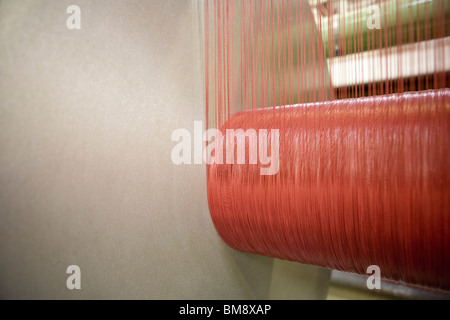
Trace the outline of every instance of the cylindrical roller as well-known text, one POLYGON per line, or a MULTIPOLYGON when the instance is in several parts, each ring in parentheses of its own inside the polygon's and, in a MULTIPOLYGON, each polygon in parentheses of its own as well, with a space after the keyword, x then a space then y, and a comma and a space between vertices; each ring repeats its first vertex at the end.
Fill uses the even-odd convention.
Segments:
POLYGON ((227 129, 255 130, 258 137, 267 133, 268 141, 267 155, 275 155, 278 148, 279 171, 272 175, 262 175, 260 169, 270 164, 261 164, 260 150, 265 147, 258 143, 258 160, 256 164, 249 164, 250 136, 238 136, 233 151, 237 152, 238 139, 245 139, 245 164, 226 164, 226 154, 231 150, 229 141, 223 144, 224 164, 208 164, 208 196, 211 215, 218 232, 226 243, 238 250, 346 271, 365 274, 369 265, 380 266, 382 277, 431 287, 450 288, 450 166, 449 159, 450 89, 366 98, 352 99, 240 112, 234 115, 221 129, 225 139, 227 129), (278 130, 279 138, 273 145, 272 140, 276 138, 272 130, 278 130))

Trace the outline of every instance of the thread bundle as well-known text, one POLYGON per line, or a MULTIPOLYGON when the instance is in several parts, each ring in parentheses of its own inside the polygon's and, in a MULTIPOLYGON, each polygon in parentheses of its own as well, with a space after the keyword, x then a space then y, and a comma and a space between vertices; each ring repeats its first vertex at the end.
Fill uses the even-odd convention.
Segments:
MULTIPOLYGON (((249 138, 245 139, 246 160, 244 164, 207 164, 207 190, 211 216, 218 233, 227 244, 238 250, 345 271, 364 274, 370 265, 378 265, 384 278, 436 288, 450 290, 450 149, 450 91, 447 87, 446 74, 436 67, 443 64, 443 56, 438 54, 433 73, 406 78, 399 71, 396 79, 388 79, 383 83, 356 84, 348 87, 333 88, 328 73, 323 47, 316 42, 322 32, 320 18, 317 31, 311 26, 312 16, 307 1, 242 1, 239 8, 231 1, 216 1, 212 9, 206 0, 205 12, 213 15, 205 17, 206 104, 209 126, 218 125, 225 137, 227 129, 279 129, 279 171, 274 175, 260 175, 261 164, 249 164, 249 138), (288 27, 293 24, 308 25, 308 36, 312 43, 300 31, 296 44, 284 41, 296 33, 288 27)), ((392 28, 401 46, 403 36, 419 30, 410 18, 404 32, 401 26, 392 28)), ((362 51, 367 42, 356 26, 353 49, 362 51)), ((430 17, 438 18, 443 13, 444 1, 433 1, 430 17)), ((433 36, 445 35, 445 26, 430 18, 428 27, 433 26, 433 36)), ((378 41, 380 55, 396 43, 378 41)), ((333 35, 330 31, 327 52, 332 55, 333 35)), ((435 52, 443 53, 443 42, 435 42, 435 52)), ((368 39, 375 39, 379 31, 375 30, 368 39)), ((215 141, 216 148, 226 148, 215 141)))
POLYGON ((225 242, 237 250, 357 273, 365 273, 368 266, 377 264, 386 278, 436 287, 450 288, 450 237, 450 195, 449 152, 450 90, 443 90, 352 100, 337 100, 332 102, 301 105, 275 110, 244 111, 233 116, 221 129, 240 128, 280 128, 280 171, 274 176, 260 176, 259 171, 260 164, 213 164, 208 166, 208 196, 211 215, 216 229, 225 242))

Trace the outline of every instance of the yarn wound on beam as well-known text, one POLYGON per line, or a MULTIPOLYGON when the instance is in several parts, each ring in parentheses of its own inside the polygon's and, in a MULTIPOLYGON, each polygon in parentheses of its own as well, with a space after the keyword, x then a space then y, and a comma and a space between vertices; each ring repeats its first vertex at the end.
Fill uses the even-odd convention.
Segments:
MULTIPOLYGON (((233 138, 232 151, 238 152, 239 144, 244 145, 245 163, 234 161, 207 164, 207 185, 210 213, 218 233, 227 244, 238 250, 340 270, 364 274, 369 265, 378 265, 384 278, 450 291, 450 168, 449 149, 450 115, 449 64, 446 59, 450 44, 449 11, 450 3, 440 0, 425 2, 368 0, 355 3, 351 11, 346 12, 342 1, 328 1, 325 8, 329 15, 324 17, 320 12, 322 1, 264 0, 234 1, 205 1, 205 75, 207 128, 220 128, 223 138, 215 140, 213 154, 221 150, 225 155, 230 144, 226 130, 254 131, 257 135, 238 135, 233 138), (251 140, 259 141, 263 132, 277 131, 278 170, 272 175, 261 175, 262 163, 250 164, 251 140), (366 23, 369 3, 380 8, 381 29, 368 29, 366 23)), ((273 152, 273 135, 268 134, 267 151, 273 152)))

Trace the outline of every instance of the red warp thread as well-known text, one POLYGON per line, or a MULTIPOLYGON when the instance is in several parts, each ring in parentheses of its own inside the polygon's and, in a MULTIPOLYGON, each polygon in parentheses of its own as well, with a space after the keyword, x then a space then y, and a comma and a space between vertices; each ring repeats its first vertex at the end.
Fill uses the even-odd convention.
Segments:
MULTIPOLYGON (((349 2, 345 8, 338 3, 303 0, 249 0, 243 1, 205 0, 205 83, 207 128, 238 129, 255 129, 241 149, 237 140, 232 150, 246 150, 245 164, 212 164, 207 167, 208 197, 212 219, 220 235, 231 246, 239 250, 341 270, 366 274, 367 266, 378 265, 384 278, 450 290, 449 161, 449 74, 446 60, 449 7, 446 0, 421 2, 373 0, 349 2), (257 164, 250 164, 250 140, 272 130, 279 130, 278 149, 271 150, 271 135, 268 142, 269 152, 279 150, 279 171, 273 175, 262 175, 261 152, 257 164), (368 28, 369 4, 376 5, 380 10, 381 28, 368 28)), ((215 145, 216 151, 222 150, 224 161, 230 141, 226 146, 215 145)))
POLYGON ((279 171, 274 175, 260 175, 260 168, 268 165, 248 164, 248 138, 246 164, 208 164, 208 198, 211 216, 217 231, 227 244, 238 250, 351 272, 365 274, 369 265, 379 265, 383 277, 393 280, 450 290, 450 166, 449 157, 450 89, 436 90, 324 102, 240 112, 231 117, 220 130, 225 135, 226 129, 278 129, 280 134, 279 145, 279 171))

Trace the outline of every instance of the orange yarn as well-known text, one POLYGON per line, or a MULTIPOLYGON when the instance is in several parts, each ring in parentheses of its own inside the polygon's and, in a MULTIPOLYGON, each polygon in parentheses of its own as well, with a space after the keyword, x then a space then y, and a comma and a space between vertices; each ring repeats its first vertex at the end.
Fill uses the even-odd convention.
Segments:
MULTIPOLYGON (((333 0, 311 7, 308 0, 281 0, 211 1, 205 0, 205 76, 207 128, 220 127, 225 138, 227 129, 254 129, 259 138, 262 131, 279 130, 279 170, 273 175, 261 175, 262 163, 249 164, 250 139, 245 139, 246 162, 242 164, 212 164, 207 166, 208 198, 212 220, 220 236, 234 249, 341 270, 365 274, 368 266, 379 265, 383 278, 450 290, 450 162, 449 155, 450 93, 445 65, 447 3, 443 0, 402 5, 402 1, 373 1, 382 8, 380 29, 369 29, 365 27, 363 1, 355 1, 349 18, 333 0)), ((227 144, 221 145, 216 141, 215 148, 227 153, 227 144)), ((269 153, 274 136, 269 136, 269 153)))
POLYGON ((270 109, 242 112, 233 116, 221 129, 240 128, 244 129, 280 128, 280 170, 274 176, 260 176, 259 164, 212 164, 208 166, 208 196, 211 215, 216 229, 226 243, 238 250, 346 271, 364 273, 369 265, 378 265, 385 278, 435 287, 450 288, 450 205, 449 136, 450 110, 449 105, 450 89, 367 98, 339 100, 331 102, 309 104, 277 109, 275 113, 270 109))

